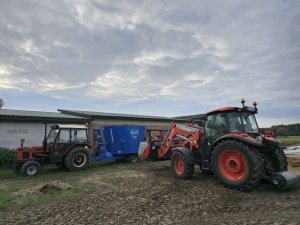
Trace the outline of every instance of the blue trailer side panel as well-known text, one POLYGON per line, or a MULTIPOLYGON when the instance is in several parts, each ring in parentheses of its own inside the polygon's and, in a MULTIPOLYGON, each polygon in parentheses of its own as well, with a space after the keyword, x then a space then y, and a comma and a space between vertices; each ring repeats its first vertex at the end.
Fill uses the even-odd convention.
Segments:
POLYGON ((145 132, 145 127, 141 126, 107 126, 103 127, 94 128, 93 132, 94 142, 94 146, 96 147, 99 154, 92 160, 109 160, 120 159, 124 158, 129 154, 137 154, 138 152, 140 142, 143 141, 145 132))

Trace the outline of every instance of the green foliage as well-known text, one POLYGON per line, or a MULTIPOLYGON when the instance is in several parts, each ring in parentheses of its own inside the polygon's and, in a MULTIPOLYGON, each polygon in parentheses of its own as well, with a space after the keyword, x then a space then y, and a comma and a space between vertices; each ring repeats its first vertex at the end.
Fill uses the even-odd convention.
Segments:
POLYGON ((15 159, 16 155, 16 151, 11 149, 0 147, 0 168, 3 169, 9 169, 13 168, 13 166, 15 159))
POLYGON ((276 132, 277 136, 300 136, 300 123, 296 123, 298 124, 282 125, 276 125, 271 127, 272 130, 273 128, 276 132))
POLYGON ((286 146, 290 146, 300 144, 300 136, 286 136, 282 137, 279 137, 278 139, 283 142, 286 146))

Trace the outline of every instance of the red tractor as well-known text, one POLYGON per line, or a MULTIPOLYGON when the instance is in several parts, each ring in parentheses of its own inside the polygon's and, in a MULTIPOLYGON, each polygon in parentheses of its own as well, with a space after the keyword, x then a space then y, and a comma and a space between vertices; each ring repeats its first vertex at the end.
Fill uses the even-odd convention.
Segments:
POLYGON ((213 172, 216 178, 226 187, 244 190, 250 190, 256 187, 264 177, 270 180, 278 187, 283 189, 293 185, 297 182, 297 176, 287 171, 287 159, 283 151, 282 143, 271 137, 260 134, 255 115, 257 112, 256 102, 252 103, 254 107, 244 106, 245 100, 241 99, 242 107, 225 107, 211 111, 200 117, 194 119, 192 124, 181 125, 172 123, 164 138, 159 141, 153 141, 153 130, 148 131, 149 139, 149 145, 144 151, 144 159, 152 160, 159 159, 171 159, 171 165, 174 176, 183 179, 188 179, 192 177, 194 172, 194 166, 198 164, 203 172, 213 172))
POLYGON ((50 133, 46 136, 46 127, 45 130, 45 138, 42 146, 24 147, 23 146, 24 139, 21 140, 21 147, 16 150, 17 151, 15 165, 15 170, 20 171, 23 176, 34 176, 38 174, 42 168, 44 164, 52 163, 57 165, 57 166, 65 168, 71 171, 85 169, 89 166, 91 146, 88 142, 87 135, 87 127, 83 125, 56 125, 51 127, 50 133))

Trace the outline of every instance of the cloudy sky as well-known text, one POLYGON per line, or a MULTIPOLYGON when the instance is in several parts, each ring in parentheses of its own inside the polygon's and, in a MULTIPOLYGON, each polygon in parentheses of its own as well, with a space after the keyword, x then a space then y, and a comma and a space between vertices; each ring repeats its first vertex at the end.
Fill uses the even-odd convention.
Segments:
POLYGON ((4 108, 34 110, 55 111, 59 108, 124 113, 170 116, 179 116, 206 112, 217 107, 230 106, 239 106, 241 97, 247 98, 249 105, 256 99, 259 109, 258 122, 264 126, 300 122, 300 1, 284 0, 219 1, 209 0, 194 1, 190 0, 181 1, 177 0, 162 1, 62 0, 0 0, 0 96, 5 102, 4 108))

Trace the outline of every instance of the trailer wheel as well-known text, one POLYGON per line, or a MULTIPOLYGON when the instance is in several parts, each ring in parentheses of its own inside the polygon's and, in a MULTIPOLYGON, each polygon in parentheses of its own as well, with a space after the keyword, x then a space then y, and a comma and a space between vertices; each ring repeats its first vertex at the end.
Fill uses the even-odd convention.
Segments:
POLYGON ((183 179, 189 179, 193 176, 194 172, 194 165, 192 164, 188 164, 184 154, 179 151, 176 151, 175 154, 173 154, 171 161, 171 165, 173 173, 176 178, 183 179))
POLYGON ((126 162, 132 163, 136 163, 138 159, 138 158, 137 154, 132 154, 128 155, 126 159, 128 161, 126 162))
POLYGON ((225 186, 225 187, 234 188, 246 191, 255 188, 259 184, 261 179, 263 175, 263 170, 261 162, 259 158, 256 150, 240 142, 233 140, 228 140, 220 143, 215 149, 212 154, 212 166, 215 177, 219 180, 221 184, 225 186))
POLYGON ((42 167, 40 163, 37 161, 31 160, 26 162, 22 165, 21 170, 21 175, 24 176, 28 176, 30 177, 37 176, 40 171, 42 167))
POLYGON ((68 169, 70 171, 82 170, 88 168, 89 164, 89 155, 86 149, 82 148, 74 148, 69 152, 65 158, 65 164, 64 162, 66 169, 68 169))

